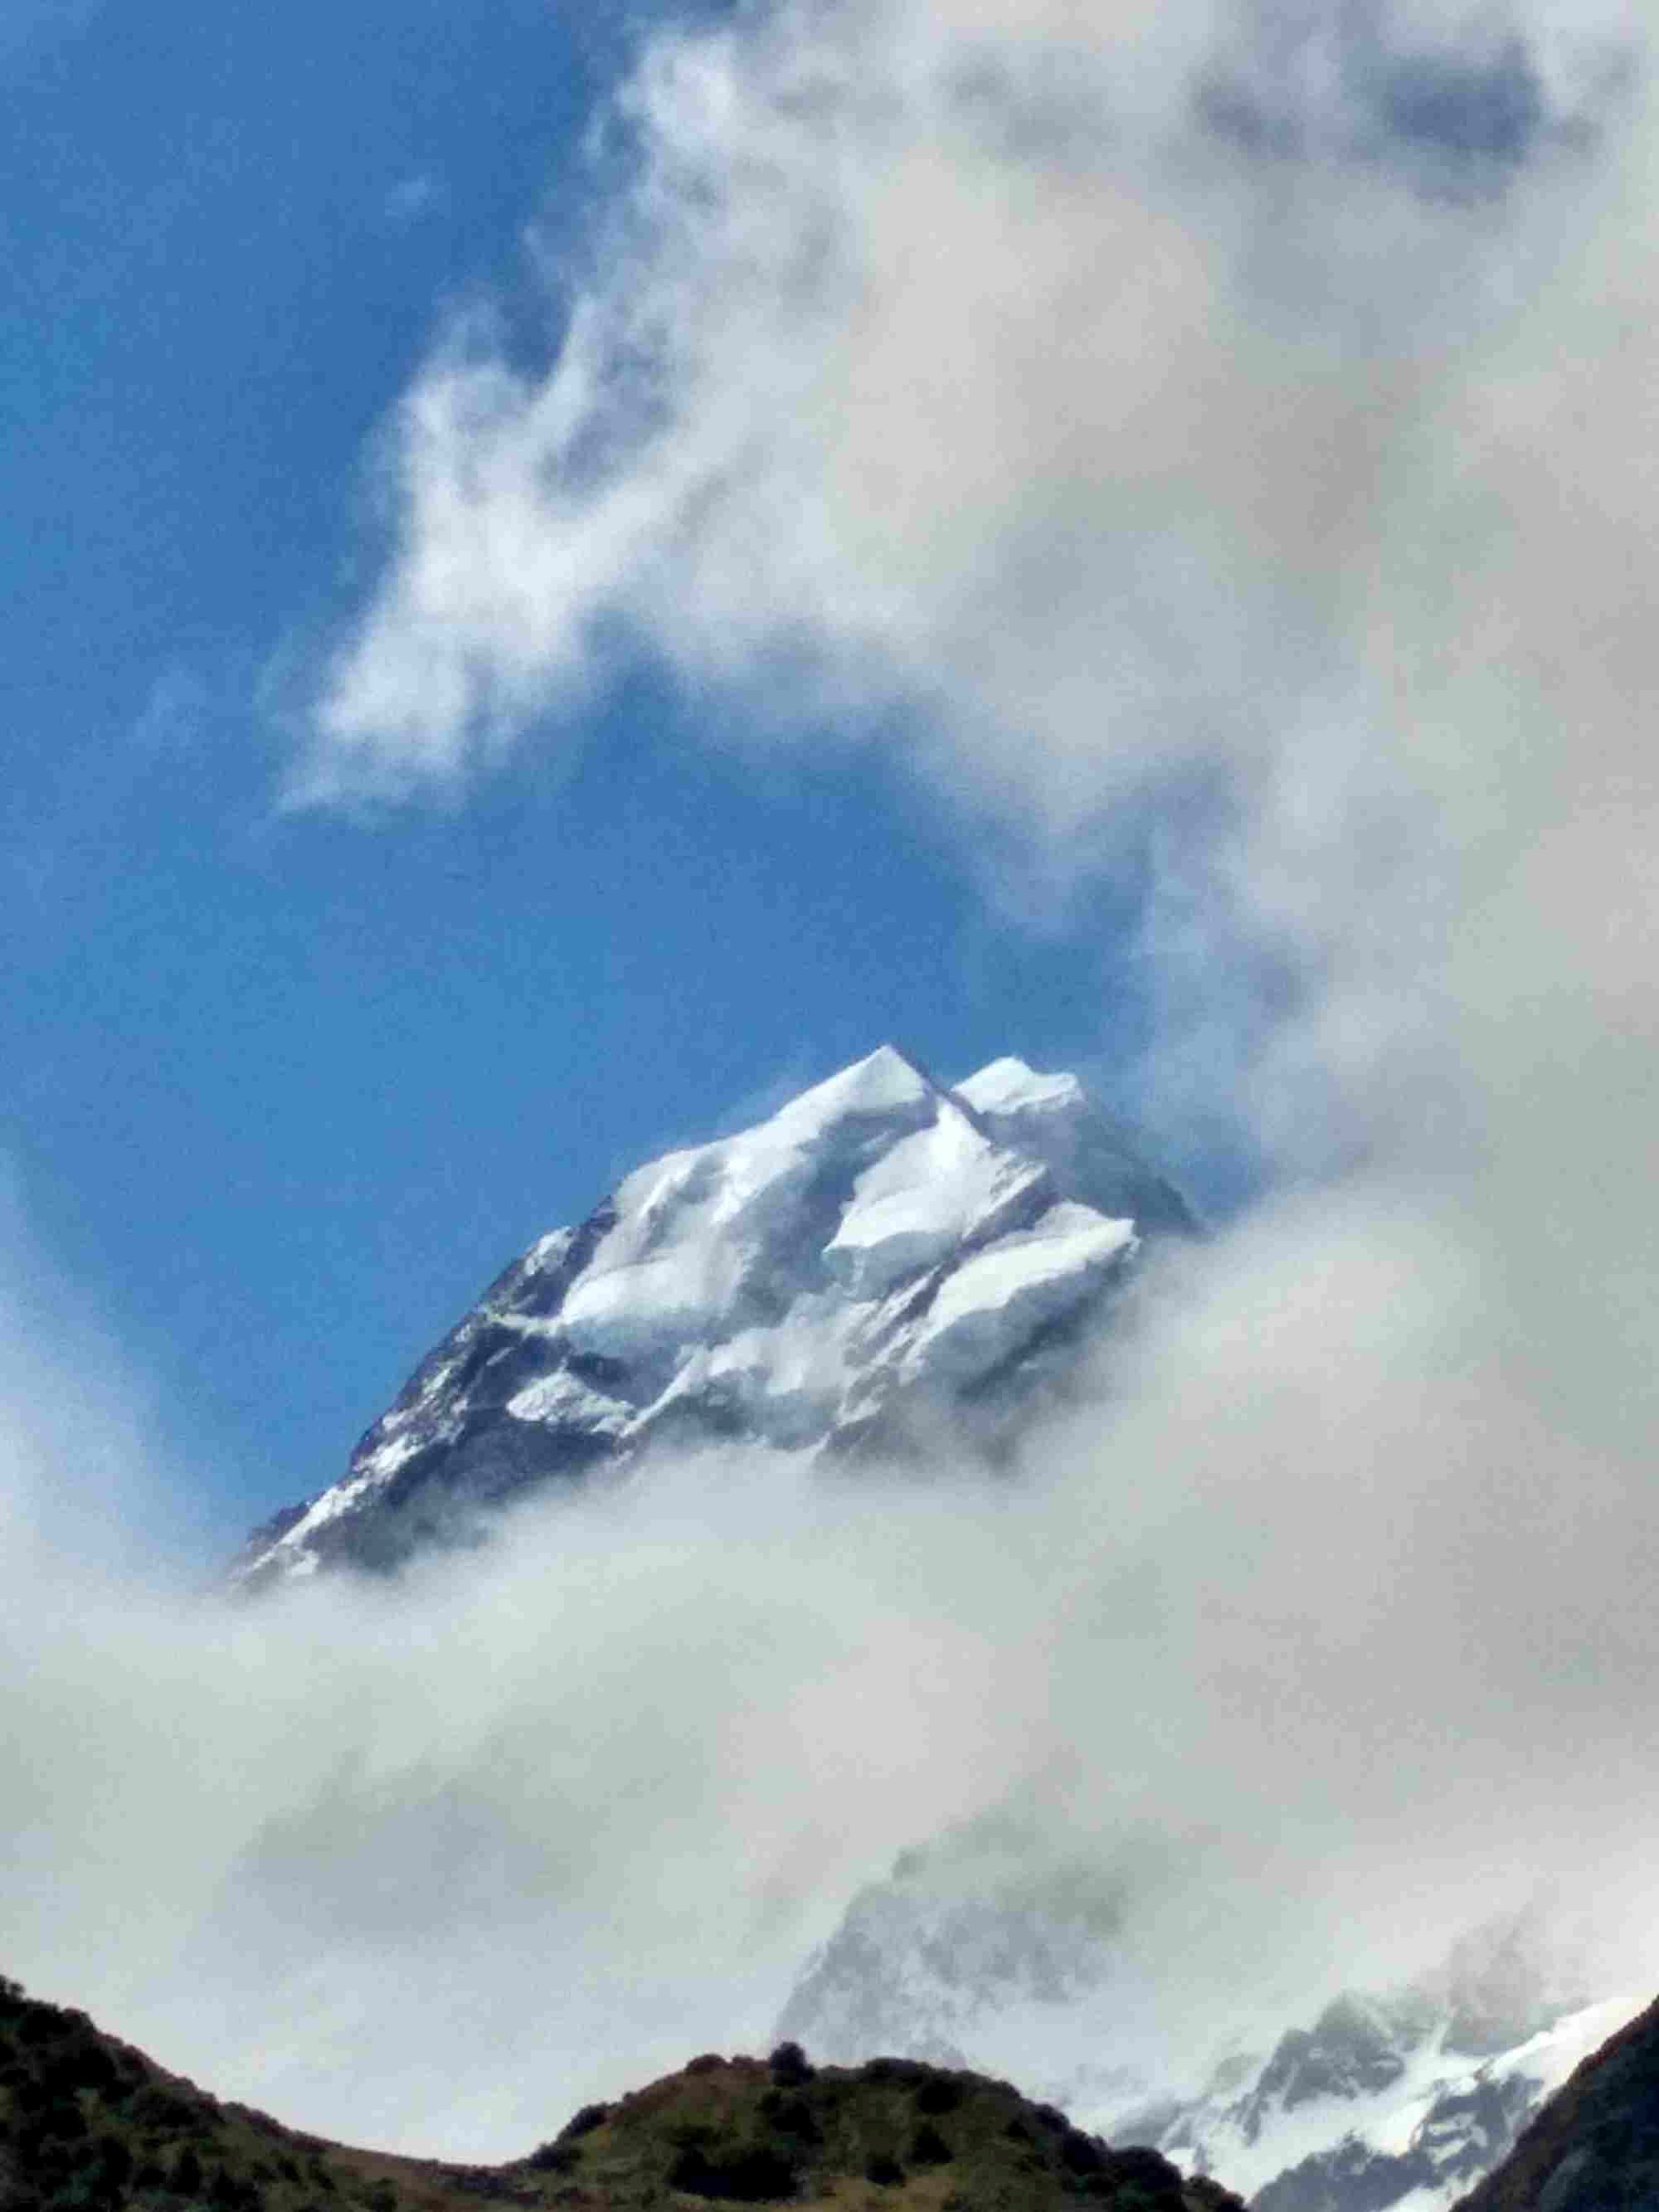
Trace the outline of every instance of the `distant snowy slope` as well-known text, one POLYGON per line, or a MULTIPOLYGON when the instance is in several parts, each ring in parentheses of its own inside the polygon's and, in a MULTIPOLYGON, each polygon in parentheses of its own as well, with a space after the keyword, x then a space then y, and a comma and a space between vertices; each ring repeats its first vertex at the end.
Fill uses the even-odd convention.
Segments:
POLYGON ((1198 2170, 1223 2175, 1261 2212, 1443 2212, 1507 2154, 1522 2128, 1576 2065, 1627 2016, 1617 2002, 1539 2005, 1515 2017, 1495 2049, 1465 2040, 1453 2009, 1419 1990, 1382 2000, 1346 1996, 1328 2007, 1310 2031, 1291 2031, 1243 2093, 1222 2091, 1182 2112, 1154 2133, 1158 2143, 1185 2145, 1198 2170))
POLYGON ((832 1937, 805 1966, 777 2026, 817 2056, 848 2064, 877 2050, 1012 2075, 1114 2142, 1144 2143, 1244 2197, 1256 2212, 1444 2212, 1505 2155, 1522 2129, 1583 2057, 1634 2011, 1644 1992, 1591 2002, 1546 1921, 1528 1914, 1473 1931, 1437 1971, 1390 1993, 1340 1996, 1307 2027, 1287 2027, 1267 2052, 1230 2051, 1206 2091, 1196 2096, 1124 2069, 1121 2027, 1137 2003, 1133 1927, 1148 1869, 1105 1843, 1090 1861, 1049 1862, 1034 1842, 983 1824, 915 1851, 854 1898, 832 1937))
POLYGON ((635 1171, 585 1223, 544 1235, 507 1271, 421 1366, 397 1401, 365 1436, 340 1482, 255 1533, 235 1571, 243 1583, 266 1583, 340 1563, 386 1570, 427 1543, 468 1540, 490 1510, 541 1484, 633 1464, 654 1446, 738 1440, 810 1453, 902 1453, 917 1429, 949 1413, 992 1450, 1040 1383, 1062 1375, 1081 1327, 1117 1288, 1146 1236, 1194 1230, 1186 1203, 1069 1076, 1039 1075, 1015 1059, 1000 1060, 955 1091, 938 1085, 902 1053, 884 1046, 740 1133, 668 1155, 635 1171))

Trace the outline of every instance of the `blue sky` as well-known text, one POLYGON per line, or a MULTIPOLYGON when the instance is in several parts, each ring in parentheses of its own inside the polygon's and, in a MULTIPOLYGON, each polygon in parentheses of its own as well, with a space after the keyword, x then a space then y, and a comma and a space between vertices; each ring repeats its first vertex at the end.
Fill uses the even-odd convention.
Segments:
POLYGON ((779 763, 699 744, 699 720, 726 711, 646 665, 560 719, 586 740, 552 761, 532 749, 463 791, 373 812, 277 811, 287 737, 268 710, 270 665, 344 605, 365 562, 366 453, 457 301, 523 289, 523 233, 586 191, 574 142, 622 57, 541 5, 202 11, 170 1, 40 12, 3 55, 9 123, 0 159, 4 278, 8 793, 3 877, 12 980, 0 1012, 3 1148, 36 1236, 152 1376, 176 1455, 201 1488, 216 1536, 327 1480, 425 1347, 531 1235, 587 1209, 621 1169, 892 1037, 951 1075, 1009 1049, 1070 1065, 1139 1034, 1131 872, 1024 928, 994 904, 931 796, 894 775, 872 744, 779 763))

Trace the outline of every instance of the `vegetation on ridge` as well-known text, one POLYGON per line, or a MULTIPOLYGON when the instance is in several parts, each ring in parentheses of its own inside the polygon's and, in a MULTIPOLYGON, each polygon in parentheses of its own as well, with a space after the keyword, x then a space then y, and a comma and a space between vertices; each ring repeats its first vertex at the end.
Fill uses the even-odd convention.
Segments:
POLYGON ((85 2014, 31 2000, 14 1984, 0 1979, 0 2212, 460 2212, 483 2201, 571 2212, 708 2212, 711 2205, 787 2203, 853 2212, 1231 2212, 1239 2201, 1209 2179, 1187 2181, 1155 2151, 1111 2148, 1006 2083, 900 2059, 876 2059, 860 2068, 813 2068, 796 2045, 783 2045, 768 2059, 708 2056, 610 2105, 586 2106, 528 2158, 483 2168, 355 2148, 290 2130, 258 2111, 219 2100, 98 2030, 85 2014))

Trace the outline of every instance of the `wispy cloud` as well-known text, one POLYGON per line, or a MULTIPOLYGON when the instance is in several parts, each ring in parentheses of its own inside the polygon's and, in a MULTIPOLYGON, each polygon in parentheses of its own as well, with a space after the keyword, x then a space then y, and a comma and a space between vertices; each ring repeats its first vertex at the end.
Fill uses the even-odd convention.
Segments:
POLYGON ((175 756, 194 750, 199 744, 216 704, 210 686, 199 671, 181 664, 167 667, 156 679, 131 733, 131 744, 143 759, 175 756))
POLYGON ((599 212, 581 246, 546 247, 547 321, 562 333, 550 371, 524 370, 486 317, 454 326, 391 427, 384 465, 395 544, 381 586, 327 674, 292 792, 298 801, 402 794, 465 775, 579 699, 629 637, 668 656, 692 678, 750 688, 786 735, 785 670, 820 708, 904 700, 929 714, 917 747, 947 785, 1064 835, 1130 784, 1194 757, 1272 764, 1284 721, 1328 708, 1365 581, 1447 389, 1479 379, 1520 295, 1551 281, 1564 230, 1581 229, 1608 105, 1613 28, 1399 7, 1128 10, 1097 27, 1043 0, 992 11, 866 0, 852 9, 793 4, 650 40, 611 118, 599 212))
MULTIPOLYGON (((486 313, 453 325, 387 431, 380 464, 392 549, 378 586, 324 672, 288 790, 295 805, 405 799, 452 789, 520 744, 574 745, 582 704, 629 652, 662 655, 753 741, 817 742, 827 726, 877 728, 969 823, 994 822, 1049 872, 1095 866, 1130 799, 1157 811, 1161 861, 1228 958, 1294 975, 1330 1018, 1304 1066, 1341 1047, 1366 1090, 1376 1048, 1408 1049, 1431 938, 1447 928, 1468 799, 1497 773, 1532 704, 1490 673, 1481 718, 1437 744, 1447 686, 1501 647, 1489 629, 1528 537, 1595 522, 1559 470, 1591 386, 1637 404, 1648 283, 1628 222, 1650 158, 1649 118, 1622 7, 1198 4, 1084 19, 1059 0, 927 9, 896 0, 835 8, 795 0, 709 27, 657 31, 598 135, 597 209, 582 237, 540 247, 552 365, 528 368, 486 313)), ((1290 1059, 1256 1069, 1269 1124, 1309 1111, 1290 1059)), ((1176 941, 1148 937, 1172 1017, 1183 994, 1176 941)))
POLYGON ((383 217, 389 225, 398 229, 412 227, 444 211, 448 205, 449 191, 442 179, 428 173, 414 173, 400 180, 386 196, 382 208, 383 217))

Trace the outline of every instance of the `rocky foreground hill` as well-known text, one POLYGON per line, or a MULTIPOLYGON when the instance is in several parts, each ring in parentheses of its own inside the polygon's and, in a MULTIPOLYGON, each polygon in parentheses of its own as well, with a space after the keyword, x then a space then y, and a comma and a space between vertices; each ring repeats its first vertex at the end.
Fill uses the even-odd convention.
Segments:
MULTIPOLYGON (((290 2130, 259 2111, 221 2100, 98 2029, 84 2014, 30 2000, 15 1984, 0 1979, 0 2212, 457 2212, 484 2203, 585 2212, 707 2212, 710 2205, 773 2204, 890 2212, 1239 2212, 1240 2200, 1211 2177, 1188 2178, 1151 2148, 1113 2148, 1000 2080, 910 2060, 877 2058, 854 2068, 814 2067, 792 2043, 762 2058, 709 2055, 612 2103, 586 2106, 527 2156, 495 2166, 469 2166, 353 2148, 290 2130)), ((1458 2206, 1458 2212, 1652 2212, 1659 2204, 1659 2002, 1586 2059, 1525 2131, 1507 2160, 1458 2206)))
POLYGON ((1237 2212, 1238 2201, 1212 2180, 1188 2180, 1149 2148, 1114 2149, 1002 2081, 910 2061, 878 2058, 856 2068, 813 2068, 794 2045, 782 2045, 767 2060, 708 2055, 612 2104, 586 2106, 526 2157, 483 2168, 359 2149, 295 2131, 260 2112, 219 2100, 100 2031, 85 2014, 31 2000, 14 1984, 0 1983, 0 2212, 448 2212, 484 2203, 573 2212, 705 2212, 711 2204, 776 2203, 882 2212, 1237 2212))

